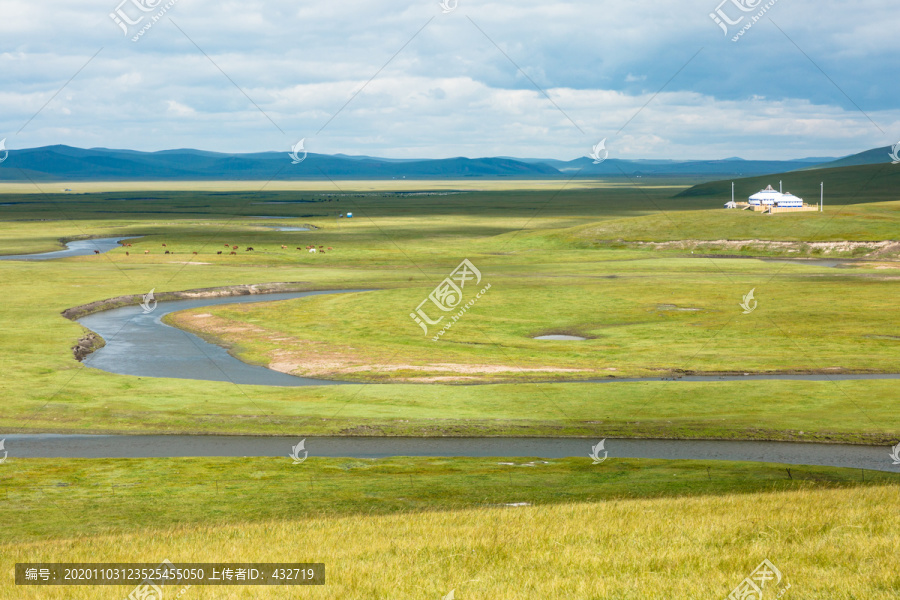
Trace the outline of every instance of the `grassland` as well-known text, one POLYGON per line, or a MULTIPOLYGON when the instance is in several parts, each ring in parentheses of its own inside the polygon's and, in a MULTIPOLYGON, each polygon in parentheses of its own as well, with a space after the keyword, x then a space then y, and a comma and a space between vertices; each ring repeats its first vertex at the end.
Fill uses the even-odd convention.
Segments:
POLYGON ((520 270, 506 267, 501 261, 477 261, 484 279, 478 288, 489 282, 492 287, 439 341, 433 341, 438 324, 427 337, 408 315, 432 290, 425 286, 261 304, 197 309, 172 315, 171 323, 222 340, 244 359, 303 376, 358 381, 458 382, 568 380, 615 377, 668 376, 680 373, 894 372, 900 362, 900 332, 892 312, 899 277, 868 270, 815 269, 736 260, 649 259, 641 261, 610 261, 601 266, 559 265, 520 270), (755 287, 759 308, 752 315, 741 315, 741 296, 755 287), (577 343, 534 340, 533 336, 562 333, 589 338, 577 343), (841 320, 840 316, 853 313, 855 319, 841 320))
MULTIPOLYGON (((453 589, 457 598, 506 599, 529 597, 641 600, 647 598, 724 598, 767 557, 785 577, 769 594, 789 588, 784 596, 800 600, 895 599, 900 582, 895 567, 897 519, 895 486, 839 487, 831 489, 804 483, 791 490, 642 499, 620 498, 612 500, 512 507, 483 506, 450 510, 378 514, 378 509, 350 515, 310 510, 315 498, 336 491, 302 485, 286 491, 288 498, 274 500, 278 506, 293 508, 289 519, 267 519, 268 509, 243 523, 221 523, 242 503, 245 507, 261 494, 258 486, 247 486, 245 495, 228 502, 206 489, 204 523, 176 526, 159 524, 157 516, 192 511, 190 506, 159 505, 145 498, 147 512, 135 523, 130 523, 136 492, 117 501, 111 491, 98 503, 96 529, 108 529, 105 534, 15 543, 0 556, 0 569, 9 574, 14 563, 31 561, 88 562, 160 562, 164 557, 176 562, 325 562, 326 586, 297 589, 230 587, 194 587, 188 590, 190 598, 209 599, 309 597, 316 598, 443 598, 453 589)), ((77 599, 126 596, 130 588, 60 587, 2 587, 0 598, 57 598, 77 599)), ((26 506, 57 521, 52 504, 62 500, 62 509, 79 502, 66 503, 60 490, 48 490, 54 499, 32 502, 26 506)), ((353 495, 361 503, 382 504, 372 490, 362 489, 353 495)), ((401 490, 413 500, 422 488, 401 490)), ((233 488, 219 496, 241 493, 233 488)))
MULTIPOLYGON (((328 180, 264 181, 92 181, 41 183, 37 185, 31 182, 0 182, 0 194, 56 194, 67 189, 71 190, 68 195, 116 192, 164 192, 177 191, 200 192, 251 192, 255 193, 279 191, 346 192, 440 191, 524 191, 547 190, 554 192, 564 186, 568 189, 612 189, 633 187, 627 180, 584 179, 554 180, 528 179, 524 180, 508 179, 443 179, 427 180, 418 179, 414 180, 341 180, 337 182, 328 180)), ((648 188, 683 189, 693 183, 685 179, 663 179, 642 184, 648 188)))
POLYGON ((778 491, 803 491, 881 486, 900 482, 900 474, 825 467, 710 461, 676 461, 611 458, 596 466, 586 454, 590 444, 585 442, 585 457, 572 459, 434 458, 343 459, 311 457, 300 465, 293 465, 286 448, 284 458, 85 459, 61 461, 54 459, 10 459, 3 467, 0 543, 33 542, 50 539, 127 533, 139 529, 208 524, 226 525, 297 517, 298 507, 304 517, 335 517, 364 513, 380 515, 525 504, 547 506, 564 503, 686 496, 720 496, 778 491))
MULTIPOLYGON (((768 216, 711 209, 709 196, 674 196, 673 187, 476 192, 438 196, 320 190, 313 192, 114 192, 92 195, 9 195, 3 198, 0 252, 56 250, 61 240, 85 237, 144 235, 132 248, 47 263, 0 262, 5 288, 0 325, 6 403, 0 426, 7 431, 265 433, 430 435, 629 435, 659 437, 791 439, 893 443, 899 435, 890 381, 769 382, 558 384, 553 380, 649 374, 736 371, 896 371, 899 334, 891 317, 896 278, 890 257, 841 269, 746 260, 691 259, 688 250, 623 243, 595 245, 585 233, 600 227, 654 231, 664 240, 659 219, 698 223, 710 238, 735 238, 752 221, 754 238, 788 240, 803 218, 852 231, 868 222, 885 229, 877 237, 895 240, 897 203, 829 205, 826 214, 768 216), (262 282, 298 282, 308 289, 377 288, 375 293, 215 310, 216 316, 263 332, 231 341, 233 352, 252 362, 272 364, 274 335, 316 345, 298 364, 321 352, 364 370, 334 375, 380 385, 290 389, 119 376, 85 368, 72 359, 71 348, 85 331, 59 314, 69 307, 115 296, 262 282), (465 256, 476 263, 493 289, 439 342, 429 341, 408 314, 465 256), (429 380, 450 375, 475 377, 496 385, 468 386, 383 382, 429 380), (582 334, 591 339, 574 344, 533 341, 530 336, 553 332, 582 334), (742 315, 738 303, 752 287, 761 305, 752 315, 742 315), (501 368, 496 372, 458 373, 422 368, 442 364, 477 371, 479 364, 501 368), (306 224, 317 228, 307 232, 278 232, 266 226, 306 224), (294 249, 310 244, 335 247, 321 256, 294 249), (241 246, 239 256, 215 254, 227 243, 241 246), (356 214, 353 220, 335 218, 348 210, 356 214)), ((833 239, 836 233, 822 230, 803 239, 833 239)))
MULTIPOLYGON (((0 261, 0 362, 3 368, 0 431, 390 435, 533 435, 802 440, 894 444, 900 435, 894 381, 651 382, 595 384, 553 381, 562 378, 729 371, 896 371, 900 333, 892 316, 898 265, 893 252, 856 246, 827 252, 813 242, 898 240, 900 203, 893 180, 863 169, 825 174, 830 197, 824 214, 766 216, 720 210, 722 187, 712 183, 681 195, 678 181, 642 186, 596 182, 502 185, 479 181, 428 186, 438 193, 475 186, 480 190, 446 195, 396 194, 423 188, 423 183, 289 184, 293 187, 187 184, 179 191, 142 184, 99 184, 84 194, 35 193, 33 188, 0 187, 0 253, 48 251, 76 238, 142 235, 132 246, 101 255, 38 263, 0 261), (206 331, 244 359, 268 365, 302 345, 298 370, 319 356, 366 369, 335 374, 370 384, 289 389, 114 375, 75 362, 71 350, 85 330, 60 314, 67 308, 117 296, 265 282, 292 282, 306 289, 376 289, 367 293, 209 310, 223 327, 242 328, 240 338, 223 339, 221 327, 206 331), (464 257, 476 264, 493 288, 437 343, 425 336, 408 314, 464 257), (756 256, 843 256, 855 260, 843 269, 742 259, 697 258, 701 254, 756 256), (506 370, 476 374, 487 385, 409 382, 448 375, 421 366, 455 364, 451 373, 487 364, 506 370), (590 339, 575 345, 531 340, 540 333, 578 333, 590 339), (737 303, 754 287, 759 308, 745 316, 737 303), (717 241, 755 239, 793 244, 735 247, 717 241), (322 255, 295 250, 310 244, 335 248, 322 255), (306 226, 312 231, 281 233, 267 226, 306 226), (227 244, 241 246, 238 255, 217 254, 227 244)), ((900 584, 895 567, 897 474, 745 463, 611 459, 595 467, 588 458, 544 461, 488 459, 318 459, 294 466, 287 459, 22 460, 13 453, 0 467, 0 572, 24 561, 319 561, 327 563, 326 588, 190 588, 182 598, 443 598, 554 598, 619 599, 724 597, 766 557, 778 565, 790 585, 785 598, 844 600, 895 598, 900 584)), ((3 581, 0 599, 125 597, 129 588, 17 588, 3 581)), ((191 328, 196 311, 172 316, 191 328)), ((794 193, 810 196, 799 183, 785 181, 794 193)))

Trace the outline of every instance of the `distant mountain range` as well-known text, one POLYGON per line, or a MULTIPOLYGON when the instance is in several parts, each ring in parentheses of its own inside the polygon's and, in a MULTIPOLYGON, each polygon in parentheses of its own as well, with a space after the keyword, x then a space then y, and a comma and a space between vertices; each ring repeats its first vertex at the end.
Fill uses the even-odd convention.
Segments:
POLYGON ((228 180, 419 179, 498 178, 541 179, 581 177, 686 177, 703 178, 746 177, 810 169, 889 162, 890 147, 876 149, 843 158, 808 158, 784 161, 754 161, 737 158, 701 161, 607 159, 599 164, 586 157, 565 161, 552 159, 503 157, 431 159, 391 159, 363 156, 308 154, 300 164, 292 164, 287 152, 228 154, 189 149, 143 152, 130 150, 84 149, 61 145, 10 151, 7 159, 0 164, 0 181, 213 180, 228 180))

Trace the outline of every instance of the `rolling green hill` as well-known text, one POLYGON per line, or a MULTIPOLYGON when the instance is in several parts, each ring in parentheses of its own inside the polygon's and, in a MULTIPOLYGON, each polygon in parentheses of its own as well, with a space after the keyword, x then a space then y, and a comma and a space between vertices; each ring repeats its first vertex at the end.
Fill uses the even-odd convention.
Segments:
MULTIPOLYGON (((808 203, 816 203, 819 199, 821 182, 825 183, 825 204, 852 204, 900 200, 900 166, 887 162, 883 164, 852 166, 792 172, 734 180, 736 200, 741 201, 769 185, 778 188, 779 181, 783 181, 783 190, 805 199, 808 203)), ((696 185, 678 194, 678 198, 710 196, 726 202, 731 198, 731 179, 696 185)))

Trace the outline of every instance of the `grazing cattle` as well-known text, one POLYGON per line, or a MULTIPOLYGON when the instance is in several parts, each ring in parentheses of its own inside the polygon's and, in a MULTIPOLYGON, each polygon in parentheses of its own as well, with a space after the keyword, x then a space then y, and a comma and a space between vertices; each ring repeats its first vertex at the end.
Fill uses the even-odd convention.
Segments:
POLYGON ((283 249, 287 249, 287 246, 285 245, 281 245, 282 250, 283 249))
POLYGON ((230 255, 236 255, 236 252, 234 251, 232 251, 231 250, 230 255))
POLYGON ((252 247, 248 247, 247 246, 246 251, 252 251, 255 249, 252 247))
POLYGON ((301 250, 302 252, 302 248, 300 247, 296 247, 297 250, 301 250))
POLYGON ((217 251, 217 254, 220 255, 222 254, 222 251, 217 251))
POLYGON ((318 251, 314 248, 312 248, 307 251, 310 253, 315 253, 318 251))
POLYGON ((327 250, 333 250, 333 249, 332 247, 328 247, 327 250))
POLYGON ((237 244, 236 246, 235 244, 233 247, 232 245, 232 250, 237 250, 238 248, 237 244))
POLYGON ((165 253, 166 255, 170 254, 170 251, 166 250, 165 253))
POLYGON ((229 244, 225 244, 224 246, 225 248, 229 248, 230 246, 229 244))
POLYGON ((166 247, 168 246, 164 243, 162 243, 162 247, 166 247))
POLYGON ((149 250, 145 250, 144 253, 146 255, 148 255, 149 254, 149 250))
POLYGON ((98 250, 94 250, 94 254, 97 255, 99 255, 100 252, 98 250))
POLYGON ((127 250, 126 252, 126 256, 130 256, 130 254, 127 250))
POLYGON ((193 254, 193 255, 197 256, 195 255, 198 255, 198 252, 194 251, 193 254))

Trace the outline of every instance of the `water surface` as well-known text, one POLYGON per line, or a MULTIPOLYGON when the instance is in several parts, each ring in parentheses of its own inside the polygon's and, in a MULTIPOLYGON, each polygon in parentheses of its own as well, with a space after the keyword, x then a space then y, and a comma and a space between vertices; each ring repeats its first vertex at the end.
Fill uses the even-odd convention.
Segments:
POLYGON ((142 236, 99 238, 87 240, 77 240, 66 243, 67 249, 35 254, 11 255, 6 255, 0 256, 0 260, 47 260, 63 258, 75 256, 81 256, 94 254, 95 250, 101 253, 105 253, 118 247, 121 240, 135 239, 142 236))
MULTIPOLYGON (((475 438, 311 437, 298 432, 295 437, 175 435, 104 435, 0 434, 11 458, 140 458, 165 457, 283 457, 286 462, 293 446, 303 438, 310 457, 384 458, 398 456, 425 457, 456 457, 535 459, 584 458, 587 462, 592 446, 600 440, 577 438, 475 438)), ((762 462, 795 465, 814 465, 900 472, 900 466, 891 465, 890 448, 873 446, 753 441, 657 440, 608 438, 604 444, 612 465, 616 458, 678 459, 762 462)))

